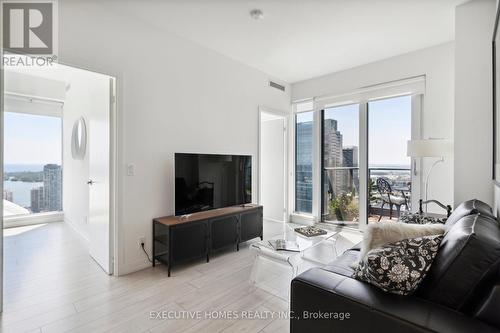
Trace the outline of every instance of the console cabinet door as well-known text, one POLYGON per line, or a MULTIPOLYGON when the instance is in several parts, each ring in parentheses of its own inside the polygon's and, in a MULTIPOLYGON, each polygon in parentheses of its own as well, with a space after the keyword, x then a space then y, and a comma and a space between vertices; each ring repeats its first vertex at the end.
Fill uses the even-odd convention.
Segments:
POLYGON ((160 223, 153 223, 153 253, 154 259, 153 265, 155 265, 155 260, 159 260, 159 261, 164 263, 168 263, 169 257, 169 227, 160 223))
POLYGON ((202 221, 183 225, 176 226, 171 228, 171 233, 170 237, 172 253, 171 258, 173 263, 207 256, 208 252, 208 221, 202 221))
POLYGON ((258 237, 262 237, 263 226, 262 209, 252 211, 240 214, 240 226, 241 230, 240 243, 258 237))
POLYGON ((232 245, 236 245, 238 240, 238 216, 228 216, 211 220, 210 224, 211 228, 211 249, 216 250, 228 246, 232 245))

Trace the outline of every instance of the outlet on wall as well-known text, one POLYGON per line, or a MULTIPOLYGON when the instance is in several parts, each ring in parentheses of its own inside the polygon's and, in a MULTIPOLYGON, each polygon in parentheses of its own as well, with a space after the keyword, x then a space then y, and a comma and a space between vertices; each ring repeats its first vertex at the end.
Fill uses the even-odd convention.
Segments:
POLYGON ((142 244, 146 244, 146 239, 143 235, 142 237, 139 237, 138 242, 139 248, 143 247, 140 245, 142 244))

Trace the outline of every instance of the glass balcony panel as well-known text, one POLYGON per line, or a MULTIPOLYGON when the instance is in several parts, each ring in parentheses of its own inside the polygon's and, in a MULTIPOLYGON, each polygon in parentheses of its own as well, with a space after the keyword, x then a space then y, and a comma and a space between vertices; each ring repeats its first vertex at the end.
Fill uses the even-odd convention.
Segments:
POLYGON ((411 169, 407 168, 369 168, 369 207, 368 222, 375 222, 389 220, 396 221, 399 217, 400 212, 411 210, 411 169), (378 179, 384 179, 390 184, 390 193, 385 192, 377 187, 378 179), (392 215, 390 204, 393 201, 392 210, 392 215), (398 204, 400 207, 398 213, 398 204))

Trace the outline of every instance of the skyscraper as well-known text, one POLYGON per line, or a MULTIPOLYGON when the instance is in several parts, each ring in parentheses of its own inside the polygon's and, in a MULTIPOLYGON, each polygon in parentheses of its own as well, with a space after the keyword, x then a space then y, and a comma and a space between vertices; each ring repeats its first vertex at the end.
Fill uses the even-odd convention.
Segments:
POLYGON ((60 165, 52 164, 48 164, 44 166, 43 176, 44 186, 44 195, 45 209, 48 211, 62 211, 62 171, 60 165))
POLYGON ((296 184, 295 188, 296 194, 296 210, 302 212, 312 212, 312 151, 313 147, 312 143, 313 133, 313 121, 308 121, 306 122, 301 122, 296 124, 296 171, 295 169, 296 177, 296 184))
POLYGON ((13 202, 13 192, 11 190, 5 189, 3 191, 3 199, 7 200, 8 201, 13 202))
POLYGON ((337 120, 333 119, 325 119, 323 125, 324 134, 323 135, 324 163, 324 167, 339 167, 343 166, 343 157, 342 153, 343 141, 343 137, 340 131, 338 131, 338 125, 337 120))
POLYGON ((358 189, 359 187, 359 182, 358 169, 355 169, 359 166, 358 163, 358 146, 349 146, 342 149, 343 154, 343 166, 353 168, 345 171, 345 190, 349 192, 353 190, 353 186, 358 189))
POLYGON ((31 209, 32 213, 37 213, 41 212, 45 210, 44 193, 44 187, 40 187, 36 188, 31 189, 31 209))
POLYGON ((343 154, 344 166, 349 167, 358 167, 358 147, 356 146, 347 146, 342 149, 343 154))
POLYGON ((323 123, 323 165, 326 170, 324 170, 325 174, 323 188, 330 195, 325 195, 323 199, 324 201, 324 207, 328 207, 331 199, 343 192, 346 181, 346 171, 342 169, 327 169, 330 168, 336 168, 343 167, 343 137, 341 133, 338 129, 338 122, 334 119, 325 119, 323 123))

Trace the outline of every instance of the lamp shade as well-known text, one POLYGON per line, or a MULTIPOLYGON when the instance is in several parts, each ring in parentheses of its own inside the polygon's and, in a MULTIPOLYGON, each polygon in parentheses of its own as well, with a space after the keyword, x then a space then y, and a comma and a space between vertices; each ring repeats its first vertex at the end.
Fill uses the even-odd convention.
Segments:
POLYGON ((411 140, 407 142, 407 156, 412 157, 443 157, 451 154, 453 149, 451 141, 442 139, 428 139, 424 140, 411 140))

